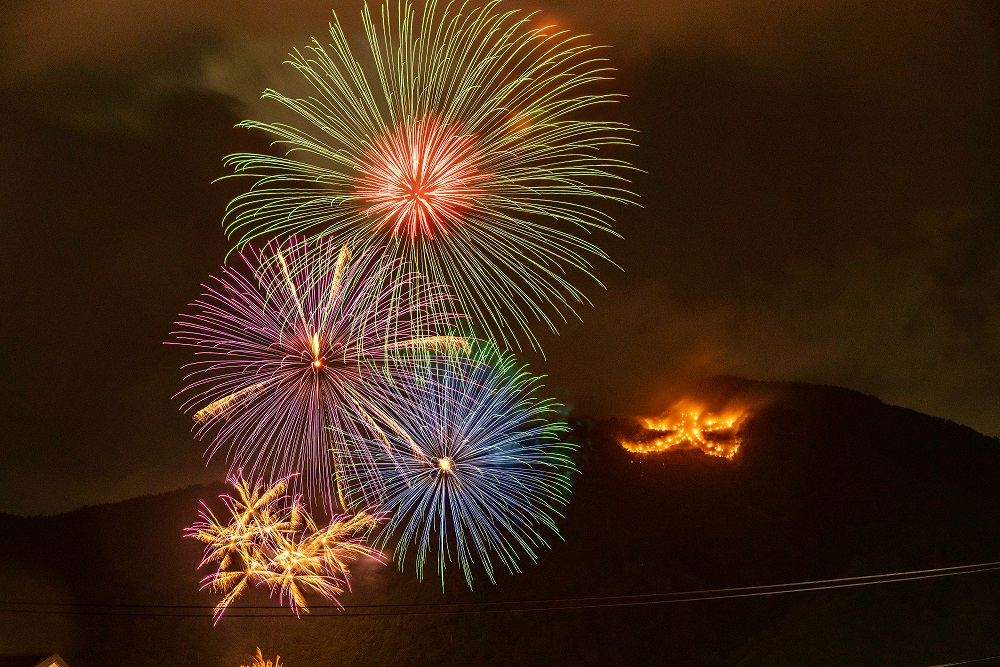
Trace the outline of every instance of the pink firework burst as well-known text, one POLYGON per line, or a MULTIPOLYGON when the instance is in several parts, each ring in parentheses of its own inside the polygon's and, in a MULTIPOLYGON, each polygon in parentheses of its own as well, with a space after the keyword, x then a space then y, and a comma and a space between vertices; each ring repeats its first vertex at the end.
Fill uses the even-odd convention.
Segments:
POLYGON ((400 125, 397 129, 376 140, 359 164, 360 182, 354 194, 369 204, 364 214, 376 217, 378 226, 391 227, 393 234, 404 232, 412 239, 420 235, 432 240, 438 232, 447 235, 450 227, 461 224, 463 212, 471 208, 476 197, 482 190, 474 185, 488 177, 479 169, 480 157, 475 150, 473 137, 460 134, 460 124, 446 125, 438 116, 430 115, 418 121, 400 125))
POLYGON ((178 320, 173 343, 193 347, 198 359, 189 365, 183 410, 193 410, 197 438, 212 437, 207 456, 227 446, 231 471, 244 469, 253 477, 286 478, 307 496, 333 510, 335 498, 345 504, 339 461, 354 461, 347 449, 361 437, 357 424, 375 423, 375 416, 383 414, 393 399, 377 386, 403 372, 413 355, 468 345, 465 339, 443 335, 457 316, 448 311, 449 296, 436 284, 422 284, 397 261, 380 261, 377 249, 353 260, 349 248, 327 241, 312 243, 293 238, 284 244, 271 243, 262 252, 239 255, 248 271, 227 268, 193 305, 197 311, 178 320))

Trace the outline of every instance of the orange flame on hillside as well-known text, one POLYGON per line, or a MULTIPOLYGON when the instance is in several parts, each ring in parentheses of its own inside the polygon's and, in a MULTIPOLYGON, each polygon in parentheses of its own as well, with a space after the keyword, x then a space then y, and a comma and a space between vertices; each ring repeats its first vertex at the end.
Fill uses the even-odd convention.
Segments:
POLYGON ((743 410, 728 410, 722 413, 710 413, 701 407, 686 403, 679 403, 671 410, 658 418, 643 418, 639 420, 640 428, 634 437, 624 437, 619 441, 623 448, 634 454, 654 454, 670 450, 699 449, 709 456, 731 459, 736 455, 742 442, 739 432, 740 425, 747 415, 743 410))

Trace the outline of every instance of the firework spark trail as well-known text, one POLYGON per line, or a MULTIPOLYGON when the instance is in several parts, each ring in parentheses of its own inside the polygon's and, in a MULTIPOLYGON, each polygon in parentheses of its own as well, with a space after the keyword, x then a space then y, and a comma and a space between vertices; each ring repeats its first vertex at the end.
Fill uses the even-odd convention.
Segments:
POLYGON ((405 0, 394 9, 386 3, 378 21, 365 6, 362 19, 377 76, 368 75, 358 60, 336 15, 327 47, 316 42, 292 53, 290 62, 312 87, 312 97, 295 99, 269 89, 263 94, 295 113, 293 124, 246 121, 241 126, 265 130, 288 149, 285 157, 243 153, 226 158, 235 175, 250 177, 253 186, 230 203, 225 230, 240 248, 255 238, 302 233, 358 247, 381 246, 435 282, 451 285, 472 324, 506 347, 539 346, 529 327, 540 319, 551 329, 588 300, 569 274, 593 276, 592 259, 608 260, 607 254, 587 238, 593 230, 613 233, 611 216, 599 207, 609 202, 632 202, 635 197, 627 188, 628 164, 606 154, 612 147, 631 144, 629 128, 622 123, 581 119, 577 113, 619 100, 623 96, 600 91, 613 72, 598 47, 555 27, 538 24, 536 16, 501 10, 495 0, 478 7, 427 1, 421 13, 405 0))
POLYGON ((441 352, 462 352, 467 353, 471 351, 471 345, 466 337, 452 336, 434 336, 394 343, 387 347, 391 350, 431 350, 441 352))
POLYGON ((224 415, 229 408, 239 403, 267 385, 274 381, 275 377, 249 386, 213 402, 197 412, 193 416, 193 420, 199 424, 203 424, 211 419, 224 415))
POLYGON ((282 667, 280 656, 276 656, 274 661, 264 659, 261 649, 257 646, 255 656, 253 657, 253 661, 251 665, 243 665, 240 667, 282 667))
POLYGON ((225 494, 220 496, 230 515, 228 523, 221 523, 204 502, 197 521, 184 533, 206 544, 200 567, 210 563, 218 563, 218 569, 203 579, 202 587, 224 595, 213 611, 216 623, 228 608, 249 586, 266 585, 273 596, 276 591, 282 604, 285 600, 296 614, 309 613, 305 593, 310 591, 340 606, 337 596, 350 588, 349 563, 360 557, 371 557, 382 562, 381 554, 364 543, 365 537, 380 521, 378 517, 362 512, 352 516, 335 516, 327 527, 320 529, 298 497, 286 495, 287 480, 282 480, 265 489, 261 483, 251 484, 235 476, 228 481, 237 488, 238 498, 225 494))
MULTIPOLYGON (((228 524, 222 524, 203 502, 199 515, 199 521, 189 530, 189 535, 207 544, 203 559, 199 567, 211 562, 218 562, 220 569, 226 569, 239 548, 257 537, 257 532, 261 526, 274 526, 271 516, 271 506, 279 497, 283 496, 287 487, 287 480, 280 480, 264 491, 259 483, 252 486, 241 478, 230 478, 230 482, 238 491, 238 498, 225 494, 220 497, 227 509, 231 518, 228 524)), ((290 515, 298 511, 293 508, 290 515)))
MULTIPOLYGON (((414 550, 417 574, 422 580, 426 559, 435 553, 443 586, 446 563, 455 558, 471 588, 474 563, 479 562, 493 581, 495 560, 516 572, 523 554, 534 560, 538 549, 547 545, 545 531, 558 536, 555 520, 569 493, 573 446, 560 440, 567 425, 550 421, 557 404, 537 396, 538 380, 516 366, 512 357, 485 346, 470 357, 458 355, 425 359, 416 371, 395 387, 400 396, 392 414, 398 426, 382 429, 385 436, 393 442, 394 456, 387 456, 383 443, 371 437, 367 441, 374 467, 358 466, 353 469, 385 483, 380 508, 389 518, 372 543, 382 547, 394 542, 396 559, 402 568, 414 550)), ((347 482, 372 485, 365 476, 347 482)))
MULTIPOLYGON (((293 488, 332 511, 343 491, 335 482, 339 458, 361 438, 355 417, 358 412, 370 413, 392 403, 391 379, 405 373, 415 357, 463 347, 461 339, 447 334, 458 316, 448 312, 449 298, 443 289, 403 270, 400 260, 382 261, 376 249, 352 258, 349 250, 328 240, 316 243, 293 239, 241 256, 248 272, 227 268, 194 304, 195 314, 181 316, 172 343, 193 347, 197 356, 186 379, 184 410, 193 410, 197 437, 212 438, 207 455, 227 447, 231 471, 244 470, 253 477, 290 478, 293 488), (386 374, 390 381, 372 381, 386 374)), ((362 463, 355 455, 345 456, 348 466, 362 463)))

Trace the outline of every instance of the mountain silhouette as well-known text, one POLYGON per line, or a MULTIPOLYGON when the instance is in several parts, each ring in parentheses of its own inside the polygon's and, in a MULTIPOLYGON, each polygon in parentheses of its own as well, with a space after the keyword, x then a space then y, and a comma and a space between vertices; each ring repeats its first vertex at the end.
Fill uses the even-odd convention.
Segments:
POLYGON ((558 538, 518 575, 499 574, 495 585, 480 571, 470 592, 453 566, 443 589, 432 571, 421 584, 412 571, 366 561, 354 567, 353 591, 340 598, 350 611, 389 614, 351 617, 320 608, 298 620, 262 589, 245 594, 236 604, 274 607, 269 618, 224 617, 216 627, 205 614, 217 597, 198 590, 200 543, 181 537, 203 499, 211 503, 224 487, 197 487, 44 517, 0 516, 4 555, 0 570, 0 602, 57 603, 46 607, 0 605, 0 655, 59 652, 72 667, 107 665, 247 665, 256 645, 288 667, 407 664, 931 665, 1000 654, 1000 572, 837 589, 729 599, 578 609, 489 611, 481 605, 440 607, 440 603, 475 603, 631 595, 762 585, 935 568, 1000 560, 1000 517, 996 481, 1000 476, 1000 442, 958 424, 882 403, 878 399, 835 387, 754 381, 725 377, 692 384, 677 395, 707 406, 748 405, 739 433, 742 444, 732 460, 708 456, 696 449, 642 455, 630 454, 618 444, 618 435, 632 427, 627 421, 572 420, 579 472, 558 538), (107 607, 98 605, 156 605, 152 607, 107 607))

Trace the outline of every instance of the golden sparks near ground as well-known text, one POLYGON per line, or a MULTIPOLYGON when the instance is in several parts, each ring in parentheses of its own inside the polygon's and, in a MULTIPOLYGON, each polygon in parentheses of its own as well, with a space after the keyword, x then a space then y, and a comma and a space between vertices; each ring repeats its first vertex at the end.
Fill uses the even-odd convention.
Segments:
POLYGON ((276 656, 274 661, 264 659, 261 650, 258 646, 256 649, 256 654, 251 665, 243 665, 240 667, 282 667, 280 660, 280 656, 276 656))
POLYGON ((731 459, 736 455, 741 444, 738 428, 746 415, 741 411, 732 411, 721 414, 714 414, 684 403, 664 416, 657 418, 644 418, 640 420, 642 429, 636 437, 621 439, 620 443, 625 450, 637 454, 650 454, 683 449, 699 449, 709 456, 731 459))
POLYGON ((320 528, 308 512, 299 497, 286 495, 286 479, 268 488, 239 479, 231 481, 239 496, 220 495, 231 516, 227 523, 220 522, 206 505, 199 514, 200 519, 185 534, 206 544, 201 564, 218 563, 218 570, 203 579, 202 587, 224 595, 213 611, 216 623, 225 611, 248 587, 264 584, 296 613, 309 612, 304 593, 312 592, 339 605, 337 596, 349 588, 350 575, 349 564, 360 556, 368 556, 382 562, 382 553, 365 545, 364 535, 377 525, 378 519, 366 513, 335 517, 327 527, 320 528))

